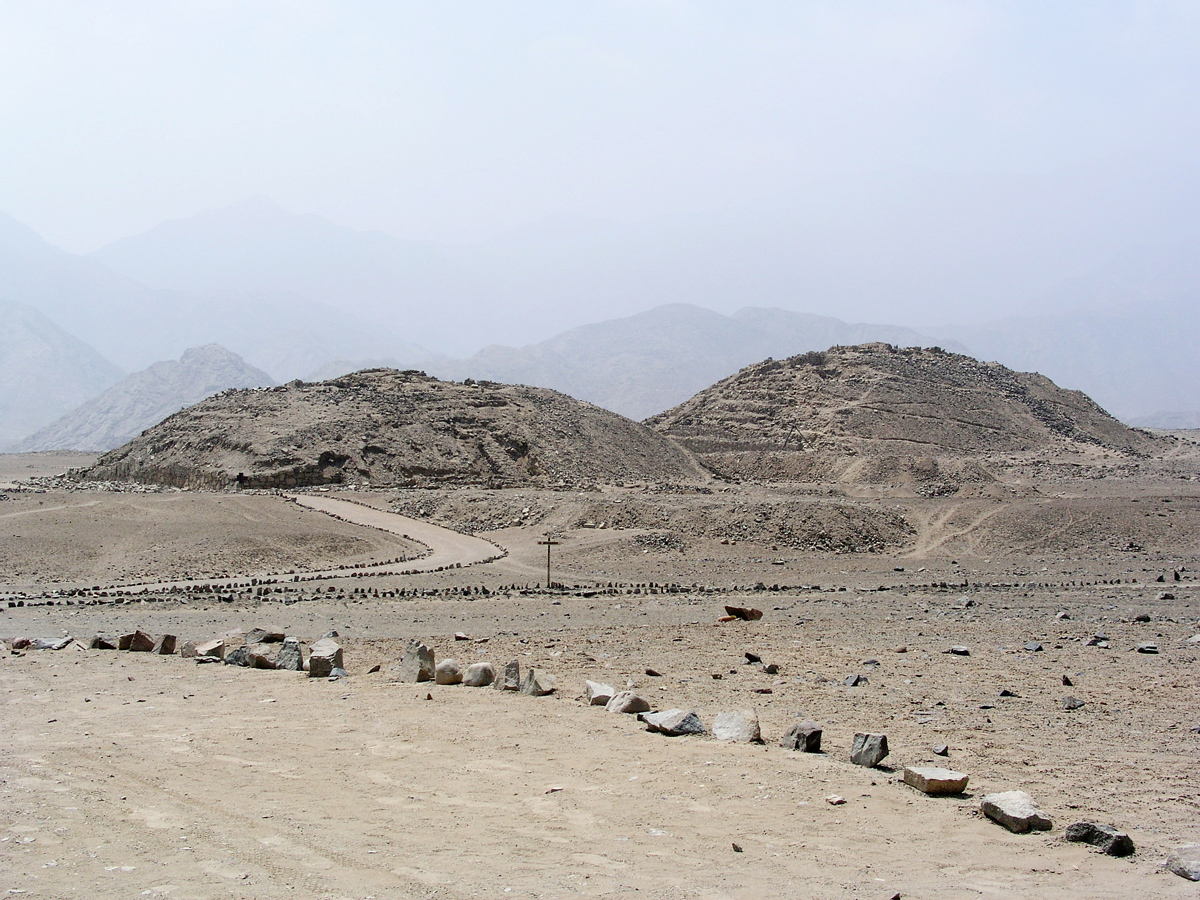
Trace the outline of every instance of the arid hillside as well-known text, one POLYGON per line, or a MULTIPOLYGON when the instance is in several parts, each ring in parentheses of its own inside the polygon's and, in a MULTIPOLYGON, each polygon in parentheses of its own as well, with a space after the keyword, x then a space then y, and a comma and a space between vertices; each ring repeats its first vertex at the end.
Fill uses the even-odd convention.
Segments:
POLYGON ((449 383, 418 373, 377 368, 318 383, 293 382, 271 389, 227 391, 176 414, 101 459, 84 476, 92 480, 127 480, 192 487, 285 487, 328 484, 399 485, 472 484, 493 486, 631 481, 675 482, 703 477, 688 455, 664 437, 622 416, 546 389, 481 382, 449 383))
POLYGON ((670 410, 646 420, 646 424, 700 456, 711 469, 726 476, 764 480, 838 480, 871 483, 898 479, 931 486, 947 479, 954 482, 992 480, 992 467, 1057 455, 1142 457, 1165 449, 1162 440, 1123 425, 1081 392, 1063 390, 1047 378, 937 349, 903 348, 874 343, 765 361, 746 368, 670 410))

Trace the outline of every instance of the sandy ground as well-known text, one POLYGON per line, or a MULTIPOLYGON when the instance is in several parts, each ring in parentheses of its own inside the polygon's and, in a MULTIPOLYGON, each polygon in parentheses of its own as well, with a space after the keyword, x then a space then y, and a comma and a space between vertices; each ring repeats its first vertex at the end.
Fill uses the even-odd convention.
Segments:
MULTIPOLYGON (((350 675, 337 682, 152 656, 71 649, 0 656, 0 888, 34 897, 558 897, 737 898, 1196 897, 1197 887, 1161 869, 1169 848, 1200 838, 1200 641, 1196 483, 1074 486, 1060 497, 906 501, 905 514, 919 525, 909 544, 881 554, 818 554, 690 537, 684 550, 633 551, 642 532, 566 528, 577 510, 562 497, 544 520, 484 533, 509 554, 491 563, 409 576, 351 574, 318 583, 337 592, 221 602, 204 595, 107 605, 0 606, 0 638, 145 630, 199 640, 237 628, 270 627, 311 641, 336 628, 350 675), (584 678, 634 686, 659 707, 695 708, 707 725, 723 710, 756 710, 768 744, 757 746, 649 734, 633 719, 582 704, 584 678), (519 660, 557 675, 559 690, 546 699, 456 686, 393 684, 386 670, 412 636, 463 662, 519 660), (1048 834, 1012 835, 977 813, 984 792, 1029 790, 1055 824, 1048 834), (1065 825, 1084 820, 1112 823, 1129 832, 1140 849, 1129 859, 1112 859, 1063 840, 1065 825), (903 766, 938 761, 972 776, 964 798, 928 798, 898 782, 903 766), (562 528, 554 577, 581 586, 621 581, 620 593, 519 591, 544 579, 544 548, 535 543, 548 528, 562 528), (887 732, 892 753, 878 770, 852 766, 847 755, 855 731, 887 732), (801 716, 823 722, 825 754, 801 754, 778 747, 780 734, 801 716), (1137 550, 1044 539, 1100 527, 1119 537, 1135 525, 1155 540, 1137 550), (725 592, 647 593, 650 580, 711 583, 725 592), (760 622, 716 623, 726 603, 760 607, 760 622), (775 675, 746 662, 746 651, 780 667, 775 675), (1086 645, 1097 631, 1109 636, 1109 649, 1086 645), (781 590, 745 590, 758 581, 792 586, 781 590), (1155 656, 1132 649, 1147 640, 1160 646, 1155 656), (1067 695, 1086 701, 1080 710, 1063 710, 1067 695), (970 647, 970 657, 945 653, 952 643, 970 647), (931 755, 940 742, 950 746, 948 760, 931 755)), ((13 494, 4 504, 87 504, 39 530, 22 525, 47 513, 1 520, 0 540, 23 534, 22 562, 35 581, 65 569, 57 541, 135 551, 149 521, 185 520, 232 566, 247 534, 272 535, 281 561, 316 562, 278 533, 290 515, 313 542, 348 539, 358 562, 388 554, 394 536, 269 497, 87 493, 13 494), (225 504, 250 500, 262 525, 239 532, 225 504), (122 504, 149 501, 147 521, 130 520, 122 504)), ((198 568, 163 556, 147 569, 159 574, 198 568)))

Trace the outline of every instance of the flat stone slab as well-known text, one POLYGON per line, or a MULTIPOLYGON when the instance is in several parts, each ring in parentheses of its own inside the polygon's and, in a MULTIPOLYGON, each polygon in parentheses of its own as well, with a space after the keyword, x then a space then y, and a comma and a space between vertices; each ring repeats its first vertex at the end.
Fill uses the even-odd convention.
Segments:
POLYGON ((924 793, 931 795, 949 795, 960 794, 966 789, 969 779, 968 775, 940 767, 906 767, 903 776, 904 783, 924 793))
POLYGON ((647 725, 648 730, 670 736, 676 736, 706 733, 706 730, 695 711, 688 711, 677 709, 672 709, 659 712, 639 714, 639 719, 647 725))
POLYGON ((1066 841, 1086 843, 1096 847, 1108 855, 1119 857, 1127 856, 1135 853, 1135 847, 1129 835, 1116 829, 1113 825, 1085 822, 1078 822, 1067 827, 1065 834, 1066 841))
POLYGON ((1169 856, 1165 865, 1168 870, 1177 875, 1191 881, 1200 881, 1200 844, 1189 844, 1176 848, 1169 856))
POLYGON ((31 643, 32 649, 39 650, 50 650, 55 651, 64 649, 74 640, 70 637, 62 638, 34 638, 31 643))
POLYGON ((787 749, 797 750, 802 752, 817 753, 821 752, 822 727, 818 722, 810 720, 804 720, 793 725, 783 737, 781 741, 781 746, 787 749))
POLYGON ((888 743, 886 735, 873 733, 856 733, 853 740, 850 759, 854 764, 866 767, 873 767, 879 764, 889 753, 888 743))
POLYGON ((589 705, 595 705, 604 706, 617 694, 612 685, 585 680, 585 699, 589 705))
POLYGON ((986 795, 981 801, 981 809, 984 815, 1015 833, 1025 833, 1036 830, 1049 830, 1052 826, 1052 822, 1042 814, 1040 809, 1030 795, 1022 791, 1010 791, 986 795))
POLYGON ((712 732, 714 739, 725 741, 749 743, 762 743, 761 730, 757 715, 751 710, 742 710, 719 713, 713 723, 712 732))

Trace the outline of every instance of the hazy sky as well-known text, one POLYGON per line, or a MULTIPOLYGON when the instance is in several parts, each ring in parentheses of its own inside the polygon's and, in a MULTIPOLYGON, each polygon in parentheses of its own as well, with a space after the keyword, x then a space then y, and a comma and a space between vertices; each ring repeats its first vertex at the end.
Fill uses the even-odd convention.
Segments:
POLYGON ((1036 172, 1098 159, 1151 153, 1200 162, 1200 3, 1039 0, 1031 2, 689 2, 685 0, 545 0, 326 2, 319 0, 122 0, 2 0, 0 7, 0 208, 69 250, 85 251, 170 218, 258 195, 359 228, 377 228, 405 237, 460 241, 487 237, 560 213, 633 221, 666 213, 719 208, 776 193, 822 175, 914 165, 955 172, 1036 172))

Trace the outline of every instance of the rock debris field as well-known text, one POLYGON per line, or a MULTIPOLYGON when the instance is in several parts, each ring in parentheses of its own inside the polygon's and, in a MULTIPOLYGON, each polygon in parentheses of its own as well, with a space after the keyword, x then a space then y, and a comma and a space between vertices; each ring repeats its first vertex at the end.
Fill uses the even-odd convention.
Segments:
POLYGON ((131 491, 23 480, 4 490, 1 603, 0 889, 29 897, 327 898, 608 897, 1195 897, 1200 869, 1200 602, 1200 492, 1180 461, 1153 471, 1006 483, 1004 491, 941 496, 871 487, 791 486, 397 489, 345 492, 360 505, 474 533, 499 549, 477 564, 416 570, 440 546, 436 527, 415 540, 326 515, 269 492, 131 491), (552 588, 545 583, 545 533, 552 533, 552 588))

